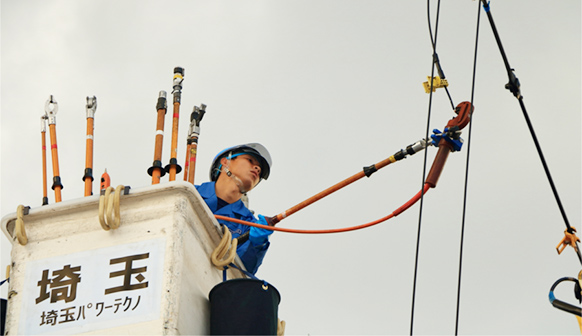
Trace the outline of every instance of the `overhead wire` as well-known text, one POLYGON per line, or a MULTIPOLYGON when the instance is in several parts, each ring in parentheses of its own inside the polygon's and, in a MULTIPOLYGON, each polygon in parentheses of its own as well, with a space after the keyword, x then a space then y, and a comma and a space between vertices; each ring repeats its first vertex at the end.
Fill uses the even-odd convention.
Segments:
MULTIPOLYGON (((491 13, 490 11, 489 2, 485 0, 480 0, 486 13, 500 52, 509 78, 509 82, 505 86, 518 100, 525 120, 533 140, 548 181, 568 232, 572 233, 576 231, 570 224, 564 208, 561 201, 548 166, 534 129, 526 109, 520 90, 520 83, 509 63, 502 44, 491 13)), ((582 255, 577 245, 577 242, 572 242, 579 260, 582 265, 582 255)))
MULTIPOLYGON (((552 189, 568 230, 573 230, 570 226, 548 169, 536 136, 522 101, 522 97, 519 91, 519 83, 508 63, 488 9, 486 8, 495 36, 500 48, 511 81, 506 86, 518 99, 542 162, 552 189)), ((460 298, 464 244, 467 204, 471 139, 472 125, 469 125, 463 201, 461 232, 459 252, 459 261, 455 331, 456 336, 458 333, 460 306, 460 298)), ((410 334, 413 335, 416 291, 416 286, 418 275, 418 266, 424 195, 429 189, 425 183, 427 160, 427 152, 425 152, 422 179, 423 187, 419 194, 417 199, 413 198, 407 204, 406 209, 420 199, 420 203, 417 238, 411 311, 410 334)), ((434 37, 433 36, 430 18, 430 0, 427 0, 428 23, 433 51, 429 102, 427 119, 426 140, 429 136, 432 107, 432 97, 435 68, 439 71, 440 76, 444 77, 436 51, 440 11, 440 0, 438 1, 434 37)), ((391 214, 376 221, 352 227, 338 229, 316 230, 303 230, 269 227, 270 230, 297 233, 331 233, 351 231, 371 226, 380 223, 397 215, 398 210, 391 214)), ((478 3, 477 23, 476 28, 473 66, 471 95, 471 106, 473 106, 475 87, 477 57, 479 37, 480 15, 480 7, 478 3)), ((260 224, 246 222, 222 216, 215 215, 217 219, 225 220, 258 227, 265 227, 260 224)), ((454 109, 454 104, 448 89, 444 88, 454 109)))
MULTIPOLYGON (((459 267, 458 272, 457 295, 456 309, 455 328, 455 335, 458 335, 458 331, 460 311, 461 279, 462 281, 462 268, 464 245, 465 226, 468 190, 469 170, 470 155, 471 143, 472 125, 474 122, 472 114, 469 126, 467 140, 467 150, 464 186, 461 232, 459 251, 459 267)), ((474 98, 476 74, 477 56, 479 36, 480 18, 480 6, 478 3, 477 8, 478 11, 477 18, 474 54, 472 79, 471 94, 471 106, 474 102, 474 98)))
MULTIPOLYGON (((445 75, 440 64, 440 60, 436 51, 436 35, 438 27, 438 22, 440 6, 440 0, 439 1, 439 7, 437 10, 437 20, 435 28, 435 36, 433 40, 433 37, 430 16, 430 4, 427 5, 427 11, 428 13, 427 18, 428 24, 429 34, 431 41, 431 45, 433 49, 433 65, 436 65, 439 75, 441 79, 445 79, 445 75)), ((448 97, 452 108, 455 109, 455 105, 451 96, 448 90, 448 86, 444 86, 445 91, 448 97)), ((431 80, 433 79, 434 73, 431 76, 431 80)), ((431 82, 431 93, 432 91, 432 84, 431 82)))
MULTIPOLYGON (((427 0, 427 13, 429 32, 433 49, 433 56, 431 74, 429 96, 429 102, 427 116, 427 123, 425 136, 428 139, 430 132, 430 125, 432 106, 433 88, 434 84, 435 60, 438 31, 438 27, 440 12, 440 0, 438 1, 437 6, 434 39, 433 37, 430 19, 430 0, 427 0)), ((424 197, 424 193, 422 193, 420 198, 419 215, 417 231, 417 236, 415 256, 412 296, 410 326, 410 335, 413 335, 416 294, 416 289, 418 274, 418 267, 420 243, 424 197)), ((425 186, 426 173, 428 158, 428 151, 425 151, 424 155, 422 177, 422 185, 425 186)))

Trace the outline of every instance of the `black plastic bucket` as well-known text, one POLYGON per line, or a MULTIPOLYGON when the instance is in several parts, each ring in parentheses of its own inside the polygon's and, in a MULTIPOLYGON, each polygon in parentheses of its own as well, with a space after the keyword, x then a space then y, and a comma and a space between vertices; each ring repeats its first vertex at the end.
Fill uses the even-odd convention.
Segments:
POLYGON ((210 314, 210 333, 213 335, 276 335, 278 322, 278 305, 280 301, 280 295, 276 288, 269 284, 261 280, 249 279, 233 279, 221 283, 217 285, 210 291, 209 296, 211 309, 210 314))

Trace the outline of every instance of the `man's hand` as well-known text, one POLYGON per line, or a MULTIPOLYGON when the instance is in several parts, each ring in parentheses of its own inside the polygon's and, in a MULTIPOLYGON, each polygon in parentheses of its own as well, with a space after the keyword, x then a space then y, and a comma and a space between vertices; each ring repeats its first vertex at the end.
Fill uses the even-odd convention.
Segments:
MULTIPOLYGON (((268 242, 269 237, 273 232, 273 230, 269 230, 251 226, 250 231, 249 239, 253 245, 258 246, 262 245, 268 242)), ((268 225, 267 221, 263 215, 258 215, 259 219, 258 224, 268 225)))

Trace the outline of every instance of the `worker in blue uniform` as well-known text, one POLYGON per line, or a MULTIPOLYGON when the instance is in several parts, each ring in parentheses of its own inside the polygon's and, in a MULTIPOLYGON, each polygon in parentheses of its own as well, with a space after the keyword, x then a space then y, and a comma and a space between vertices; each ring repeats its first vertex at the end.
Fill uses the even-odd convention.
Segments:
MULTIPOLYGON (((266 219, 260 214, 256 219, 252 212, 243 204, 242 197, 256 186, 260 181, 269 177, 272 162, 269 154, 265 147, 257 143, 249 143, 228 148, 218 153, 214 159, 210 169, 210 181, 196 187, 199 193, 214 214, 226 216, 246 221, 267 225, 266 219)), ((227 226, 235 238, 249 231, 249 239, 237 247, 237 253, 248 272, 255 274, 261 264, 270 244, 269 237, 273 231, 231 222, 219 220, 220 223, 227 226)))

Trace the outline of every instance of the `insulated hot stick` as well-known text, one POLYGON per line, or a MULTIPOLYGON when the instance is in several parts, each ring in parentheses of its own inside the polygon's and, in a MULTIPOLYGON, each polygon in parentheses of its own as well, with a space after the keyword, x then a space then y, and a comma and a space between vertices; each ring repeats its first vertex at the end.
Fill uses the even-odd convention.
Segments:
MULTIPOLYGON (((423 139, 407 147, 406 150, 401 150, 390 157, 372 166, 366 167, 360 172, 315 195, 291 208, 273 217, 265 217, 269 226, 274 226, 283 219, 328 195, 356 181, 365 176, 369 176, 375 172, 391 163, 395 162, 404 158, 408 155, 412 155, 427 147, 430 143, 423 139)), ((430 172, 422 191, 418 193, 415 197, 391 214, 374 222, 351 228, 349 230, 362 228, 376 224, 396 216, 403 212, 415 203, 425 193, 431 188, 436 187, 436 183, 441 173, 449 153, 453 147, 443 138, 439 144, 439 151, 436 156, 430 172)), ((469 102, 463 102, 456 106, 455 111, 458 115, 449 121, 446 128, 455 135, 468 124, 473 109, 469 102)), ((244 243, 248 239, 249 233, 247 232, 238 238, 239 245, 244 243)), ((317 232, 313 231, 304 233, 321 233, 344 232, 345 229, 340 230, 325 230, 321 232, 317 232)), ((230 220, 223 216, 215 216, 216 218, 224 220, 230 220)), ((235 222, 240 223, 240 221, 231 220, 235 222)), ((262 227, 259 225, 251 225, 253 226, 262 227)), ((299 232, 297 229, 292 232, 299 232)))
POLYGON ((196 164, 197 150, 198 140, 200 132, 200 123, 205 113, 206 105, 201 104, 200 108, 195 105, 191 114, 190 133, 191 134, 190 139, 189 165, 188 170, 188 182, 194 184, 195 168, 196 164))
POLYGON ((191 142, 191 130, 189 130, 187 138, 186 147, 185 161, 184 170, 184 175, 183 173, 184 181, 187 182, 188 181, 189 165, 190 154, 191 142))
POLYGON ((42 205, 48 205, 47 176, 47 171, 46 148, 46 121, 49 117, 45 114, 41 116, 41 131, 42 151, 42 155, 43 177, 43 200, 42 205))
MULTIPOLYGON (((362 171, 330 187, 315 195, 277 215, 272 217, 265 217, 269 226, 273 226, 280 222, 281 220, 321 199, 358 180, 364 177, 364 176, 369 177, 378 170, 390 164, 405 158, 410 155, 412 155, 426 148, 430 143, 423 139, 422 139, 406 147, 406 149, 402 149, 386 159, 370 166, 364 167, 362 171)), ((380 222, 386 220, 401 213, 416 202, 416 200, 405 207, 401 207, 388 217, 377 222, 380 222)), ((248 239, 249 233, 247 232, 239 237, 238 238, 239 245, 243 243, 248 239)))
POLYGON ((88 196, 92 195, 92 183, 94 180, 92 172, 93 164, 93 146, 94 124, 94 116, 96 111, 97 105, 97 100, 95 96, 91 97, 87 97, 86 112, 87 124, 86 147, 86 164, 85 173, 83 177, 84 182, 85 186, 84 196, 88 196))
MULTIPOLYGON (((368 223, 349 227, 333 229, 328 229, 312 230, 272 227, 270 230, 290 233, 309 234, 326 234, 346 232, 367 228, 381 223, 399 215, 411 207, 425 194, 430 190, 430 186, 426 183, 422 190, 418 192, 415 196, 393 212, 386 216, 368 223)), ((227 221, 260 228, 264 228, 264 225, 245 221, 221 215, 214 215, 215 219, 227 221)), ((237 238, 238 245, 242 245, 248 238, 248 232, 237 238)))
MULTIPOLYGON (((439 149, 436 155, 432 166, 426 179, 426 183, 432 188, 435 188, 445 163, 446 163, 449 153, 454 150, 452 144, 443 137, 438 144, 439 149)), ((445 132, 449 133, 451 137, 456 137, 459 131, 465 127, 469 122, 474 109, 471 105, 471 103, 466 101, 459 103, 455 109, 457 116, 452 118, 446 125, 445 132)))
POLYGON ((192 138, 192 129, 191 124, 188 131, 188 134, 186 144, 186 150, 185 159, 184 172, 183 177, 184 175, 184 181, 187 182, 188 180, 189 169, 190 157, 190 153, 192 141, 191 136, 192 138))
POLYGON ((154 159, 153 164, 147 171, 150 176, 152 176, 152 184, 160 184, 160 178, 165 175, 165 171, 161 163, 164 132, 165 115, 167 110, 166 91, 161 90, 159 93, 158 101, 156 106, 157 112, 157 118, 156 131, 155 144, 154 159))
POLYGON ((54 99, 52 94, 48 99, 45 104, 45 111, 48 116, 48 121, 50 133, 51 148, 53 171, 53 183, 52 188, 55 193, 55 202, 61 202, 61 191, 64 187, 61 183, 61 179, 59 173, 58 152, 57 148, 56 125, 56 114, 58 110, 58 104, 54 99))
POLYGON ((184 74, 184 69, 180 67, 174 67, 173 90, 173 123, 172 134, 171 157, 170 162, 165 168, 166 172, 170 174, 169 181, 174 181, 176 177, 176 174, 180 173, 182 169, 177 162, 177 148, 178 136, 179 116, 179 112, 181 100, 181 93, 182 85, 184 74))

